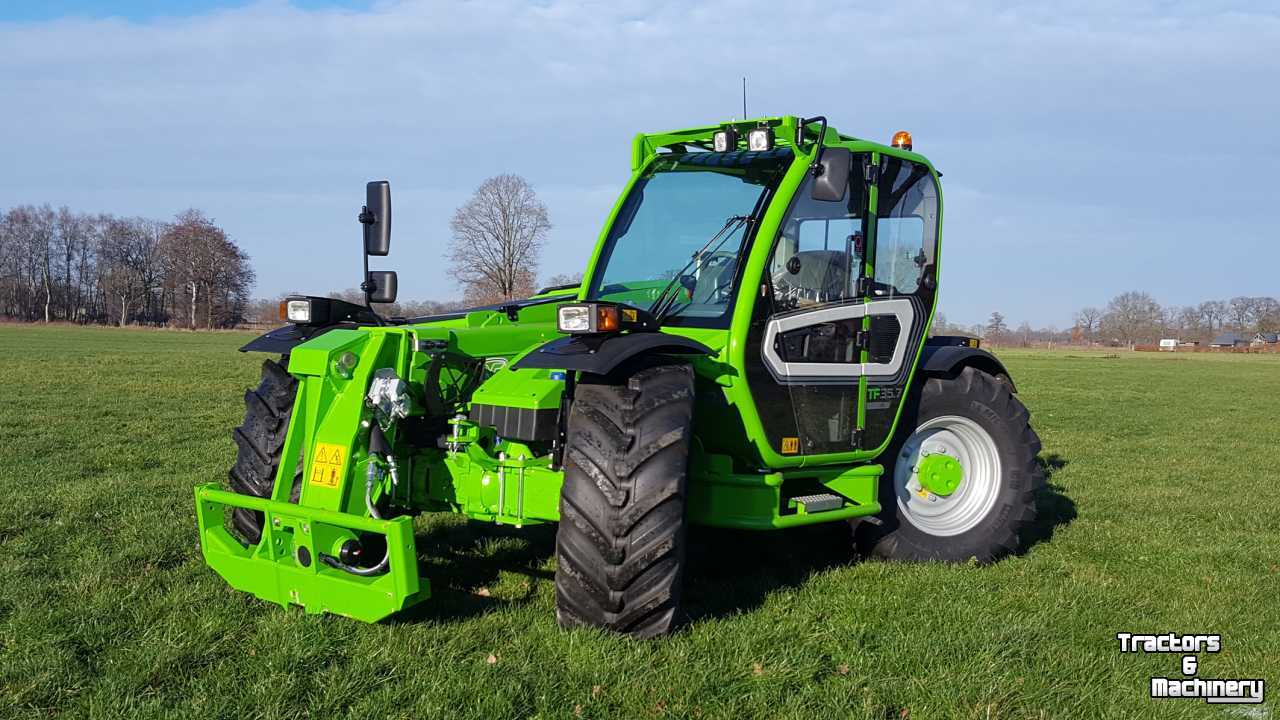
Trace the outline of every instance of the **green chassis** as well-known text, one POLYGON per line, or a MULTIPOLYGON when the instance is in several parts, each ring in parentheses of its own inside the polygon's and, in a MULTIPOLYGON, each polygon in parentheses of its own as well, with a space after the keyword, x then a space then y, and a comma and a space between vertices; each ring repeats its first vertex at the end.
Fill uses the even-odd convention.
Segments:
MULTIPOLYGON (((557 337, 554 302, 523 307, 512 317, 505 311, 484 310, 437 322, 333 329, 292 348, 287 369, 300 383, 272 495, 269 500, 228 492, 211 483, 194 489, 201 543, 206 561, 234 587, 275 603, 374 622, 430 596, 428 582, 419 574, 411 512, 449 510, 477 520, 516 525, 557 521, 562 472, 552 468, 552 456, 520 442, 497 438, 493 428, 477 425, 459 413, 448 419, 448 444, 413 442, 395 425, 388 433, 401 466, 399 487, 384 479, 374 491, 403 513, 383 521, 371 518, 364 507, 364 485, 371 413, 363 401, 374 370, 390 367, 415 390, 430 380, 448 385, 461 371, 447 367, 449 356, 508 361, 477 388, 469 401, 499 406, 551 411, 560 407, 564 373, 538 369, 511 369, 514 360, 557 337), (321 554, 337 555, 343 543, 365 533, 386 536, 389 572, 366 578, 313 561, 321 554), (260 543, 246 546, 228 531, 228 508, 245 508, 263 513, 265 521, 260 543), (305 464, 299 501, 289 502, 299 456, 305 464), (353 370, 337 362, 346 352, 358 359, 353 370), (435 362, 446 363, 436 379, 431 371, 435 362)), ((747 337, 755 296, 739 292, 728 329, 665 327, 661 331, 690 337, 709 347, 715 355, 693 357, 697 388, 687 510, 690 522, 719 527, 770 530, 879 514, 877 484, 883 470, 875 461, 890 443, 891 429, 876 446, 832 454, 785 454, 768 439, 746 378, 747 342, 732 340, 747 337), (841 507, 808 513, 789 484, 842 497, 841 507), (717 422, 697 422, 713 412, 717 422), (733 423, 718 419, 731 412, 733 423)), ((754 244, 747 246, 741 288, 757 286, 790 201, 805 180, 817 146, 814 126, 799 147, 792 141, 802 121, 790 116, 733 123, 742 134, 765 122, 775 129, 778 147, 790 147, 795 155, 759 221, 754 244)), ((580 290, 562 295, 567 301, 585 297, 611 225, 632 185, 662 149, 686 143, 706 143, 725 124, 635 137, 632 154, 632 176, 606 222, 580 290)), ((937 172, 918 154, 826 131, 824 145, 866 154, 877 164, 884 157, 897 157, 925 167, 936 183, 937 172)), ((908 386, 918 370, 923 334, 908 347, 908 386)), ((861 428, 869 395, 866 377, 857 380, 857 419, 861 428)), ((899 392, 890 415, 895 428, 908 392, 899 392)), ((877 189, 867 188, 867 214, 875 217, 877 189)), ((925 333, 936 305, 932 294, 925 310, 925 333)))

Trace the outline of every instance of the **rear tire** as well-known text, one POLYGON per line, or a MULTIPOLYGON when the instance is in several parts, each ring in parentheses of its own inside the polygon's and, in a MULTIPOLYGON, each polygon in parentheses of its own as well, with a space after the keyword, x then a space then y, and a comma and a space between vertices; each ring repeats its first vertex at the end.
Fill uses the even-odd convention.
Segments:
POLYGON ((895 440, 885 454, 885 474, 880 481, 881 524, 858 523, 854 536, 861 553, 892 560, 990 563, 1020 549, 1020 535, 1035 518, 1037 492, 1044 486, 1044 475, 1036 460, 1042 444, 1029 423, 1029 412, 1010 390, 1010 384, 973 368, 965 368, 954 378, 929 378, 908 399, 895 440), (945 485, 937 496, 921 485, 918 469, 929 452, 959 459, 965 476, 954 489, 945 485))
MULTIPOLYGON (((258 386, 245 392, 245 420, 232 433, 238 449, 236 460, 228 475, 230 489, 237 493, 265 498, 271 497, 297 390, 297 380, 286 372, 287 359, 287 355, 278 362, 271 360, 264 361, 258 386)), ((262 513, 238 508, 232 511, 232 526, 246 544, 256 544, 260 539, 264 519, 262 513)), ((290 500, 297 503, 301 487, 302 465, 300 461, 296 470, 290 500)))
POLYGON ((687 460, 692 421, 693 376, 687 365, 661 365, 639 370, 622 385, 579 383, 569 418, 557 537, 556 616, 561 627, 594 626, 638 637, 650 637, 670 632, 679 620, 685 557, 687 460))

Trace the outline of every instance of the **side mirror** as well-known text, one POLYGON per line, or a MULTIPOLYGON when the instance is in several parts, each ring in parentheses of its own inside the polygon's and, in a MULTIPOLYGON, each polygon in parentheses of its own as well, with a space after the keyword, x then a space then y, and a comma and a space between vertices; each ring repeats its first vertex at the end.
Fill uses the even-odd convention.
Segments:
POLYGON ((365 254, 372 256, 386 256, 389 252, 391 221, 391 210, 390 187, 388 181, 372 181, 367 184, 366 195, 366 203, 360 214, 359 219, 363 226, 365 254))
POLYGON ((396 301, 398 290, 398 281, 396 271, 368 271, 369 303, 392 303, 396 301))
POLYGON ((823 148, 821 158, 814 171, 818 171, 811 188, 811 196, 814 200, 836 202, 843 199, 849 183, 852 164, 852 152, 842 148, 823 148))

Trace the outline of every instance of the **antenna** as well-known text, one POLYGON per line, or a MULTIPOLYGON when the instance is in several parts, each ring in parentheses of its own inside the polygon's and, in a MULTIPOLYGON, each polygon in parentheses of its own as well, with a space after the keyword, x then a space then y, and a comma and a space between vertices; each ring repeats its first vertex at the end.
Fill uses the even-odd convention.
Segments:
POLYGON ((743 75, 742 82, 743 121, 747 119, 747 78, 743 75))

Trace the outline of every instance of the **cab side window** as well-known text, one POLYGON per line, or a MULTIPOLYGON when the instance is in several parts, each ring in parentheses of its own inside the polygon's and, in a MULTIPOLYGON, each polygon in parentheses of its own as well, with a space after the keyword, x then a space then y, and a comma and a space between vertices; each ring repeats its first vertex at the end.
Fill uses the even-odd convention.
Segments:
POLYGON ((913 294, 920 290, 926 276, 933 274, 938 220, 937 188, 933 178, 925 166, 890 157, 883 162, 879 186, 879 196, 875 243, 874 292, 877 297, 913 294))
POLYGON ((799 190, 783 224, 769 264, 775 311, 783 312, 844 301, 855 297, 855 291, 865 245, 863 238, 863 193, 860 188, 851 191, 847 187, 843 199, 836 202, 814 200, 811 196, 812 177, 799 190))

